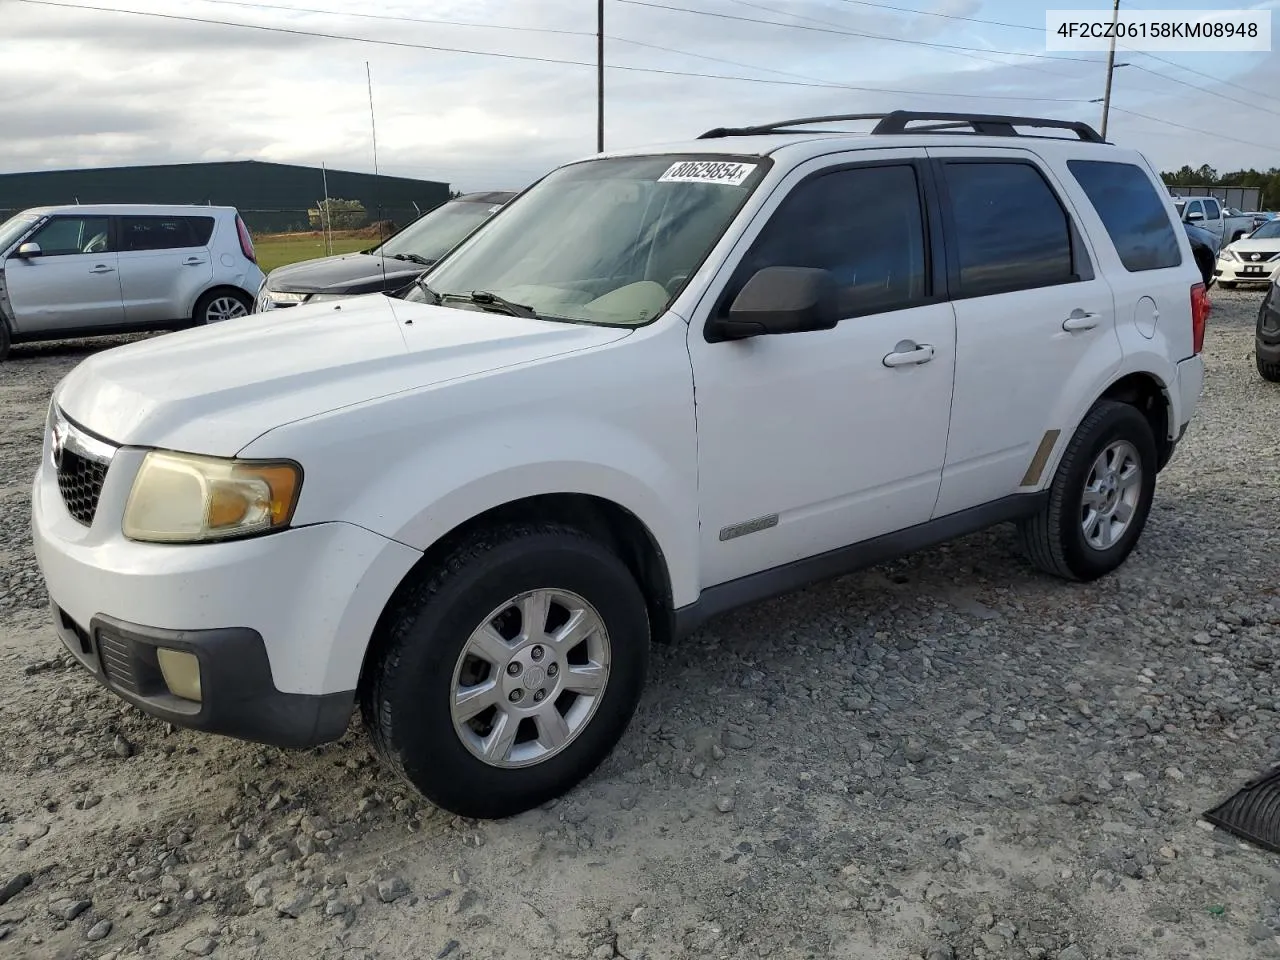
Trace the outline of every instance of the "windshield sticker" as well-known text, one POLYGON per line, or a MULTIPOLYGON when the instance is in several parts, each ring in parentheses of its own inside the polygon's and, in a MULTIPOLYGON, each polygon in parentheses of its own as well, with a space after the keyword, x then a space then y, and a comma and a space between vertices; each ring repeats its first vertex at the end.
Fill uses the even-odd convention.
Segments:
POLYGON ((750 163, 715 161, 681 161, 675 163, 659 178, 658 182, 688 182, 711 183, 735 186, 741 185, 756 169, 757 164, 750 163))

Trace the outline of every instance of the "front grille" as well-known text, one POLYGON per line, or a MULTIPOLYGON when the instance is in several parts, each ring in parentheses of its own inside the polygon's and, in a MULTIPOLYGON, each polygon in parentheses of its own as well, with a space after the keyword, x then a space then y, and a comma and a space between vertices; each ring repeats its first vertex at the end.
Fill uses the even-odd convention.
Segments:
POLYGON ((59 487, 65 506, 73 518, 87 526, 92 524, 107 471, 109 465, 85 457, 69 449, 63 449, 57 474, 59 487))

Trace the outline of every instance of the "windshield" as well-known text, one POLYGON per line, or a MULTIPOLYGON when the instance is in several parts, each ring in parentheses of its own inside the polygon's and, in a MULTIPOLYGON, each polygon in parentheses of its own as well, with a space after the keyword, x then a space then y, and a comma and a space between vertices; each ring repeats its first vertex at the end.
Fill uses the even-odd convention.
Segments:
POLYGON ((476 227, 500 208, 499 204, 488 203, 449 201, 426 214, 370 252, 389 257, 400 255, 416 257, 431 261, 439 259, 476 227))
MULTIPOLYGON (((480 291, 529 308, 545 318, 611 325, 639 325, 657 318, 700 265, 767 170, 766 161, 709 156, 685 157, 667 155, 593 160, 563 167, 551 173, 425 277, 433 292, 450 300, 480 291)), ((405 299, 430 301, 430 296, 419 288, 405 299)))
POLYGON ((24 213, 19 213, 0 224, 0 254, 9 248, 17 239, 28 231, 32 225, 40 219, 39 215, 24 213))
POLYGON ((1262 225, 1250 235, 1250 239, 1280 239, 1280 220, 1270 220, 1262 225))

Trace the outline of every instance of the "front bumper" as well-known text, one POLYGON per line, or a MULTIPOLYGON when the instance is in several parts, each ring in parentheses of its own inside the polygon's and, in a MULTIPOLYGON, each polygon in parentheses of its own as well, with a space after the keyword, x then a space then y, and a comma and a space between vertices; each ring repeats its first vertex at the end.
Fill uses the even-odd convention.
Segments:
POLYGON ((164 630, 133 624, 102 615, 93 617, 85 630, 51 600, 55 628, 66 647, 102 686, 151 715, 183 727, 281 747, 305 747, 339 739, 348 728, 354 705, 354 691, 317 695, 284 693, 275 688, 264 641, 256 631, 244 627, 188 631, 164 630), (202 699, 199 703, 170 694, 155 654, 159 647, 192 653, 199 661, 202 699))
POLYGON ((1270 283, 1280 271, 1280 265, 1276 262, 1265 262, 1257 263, 1219 258, 1215 266, 1214 275, 1217 280, 1238 283, 1270 283))
POLYGON ((51 463, 47 446, 31 492, 34 551, 52 604, 57 631, 72 654, 107 687, 149 713, 181 725, 260 742, 295 746, 340 737, 349 719, 365 651, 386 601, 422 553, 357 526, 341 522, 319 523, 243 540, 191 545, 145 544, 124 539, 119 520, 143 451, 120 447, 106 470, 95 514, 88 524, 76 520, 66 509, 51 463), (201 703, 175 698, 158 678, 155 647, 168 647, 193 653, 201 665, 201 703), (113 677, 111 662, 122 668, 113 677))

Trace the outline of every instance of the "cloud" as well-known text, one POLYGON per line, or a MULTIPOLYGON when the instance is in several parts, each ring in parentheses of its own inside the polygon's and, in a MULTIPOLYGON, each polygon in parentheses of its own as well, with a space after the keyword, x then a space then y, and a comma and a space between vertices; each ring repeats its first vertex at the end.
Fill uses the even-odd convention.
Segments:
MULTIPOLYGON (((232 158, 272 160, 372 170, 366 59, 373 75, 380 169, 391 174, 446 180, 459 189, 523 186, 557 164, 595 151, 594 5, 580 0, 438 0, 430 4, 391 0, 372 8, 345 0, 292 0, 294 6, 537 28, 515 31, 262 9, 196 0, 88 0, 83 3, 361 37, 374 40, 485 51, 501 57, 353 42, 122 14, 39 6, 10 0, 5 15, 6 56, 0 60, 0 123, 5 139, 0 171, 232 158), (524 61, 519 56, 575 61, 586 66, 524 61)), ((819 28, 799 30, 612 2, 607 7, 606 147, 615 148, 690 138, 711 127, 833 112, 866 112, 904 107, 1025 113, 1098 120, 1102 78, 1098 63, 977 55, 823 32, 822 20, 863 32, 979 48, 1044 52, 1037 33, 896 12, 834 0, 653 0, 658 3, 819 28), (625 71, 620 66, 755 78, 765 83, 625 71), (918 95, 813 86, 823 83, 924 92, 918 95), (1075 98, 1075 104, 996 99, 992 97, 1075 98)), ((1204 129, 1201 137, 1116 113, 1110 118, 1113 138, 1149 151, 1157 165, 1274 166, 1278 152, 1228 142, 1216 133, 1280 146, 1272 115, 1123 69, 1116 74, 1115 105, 1204 129)), ((1259 91, 1280 90, 1280 56, 1249 55, 1250 70, 1239 73, 1240 60, 1186 63, 1259 91)), ((928 10, 1016 22, 1035 20, 1020 4, 937 0, 928 10)), ((1153 69, 1280 111, 1280 101, 1269 101, 1142 58, 1153 69)), ((926 7, 926 0, 885 0, 896 5, 926 7)))

